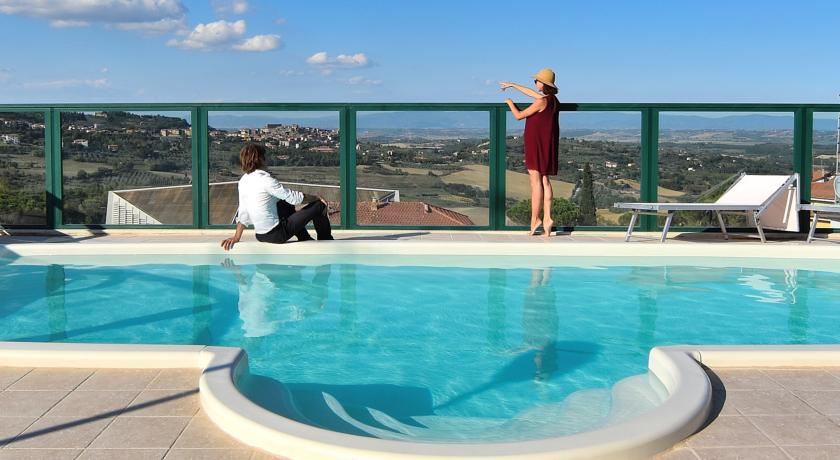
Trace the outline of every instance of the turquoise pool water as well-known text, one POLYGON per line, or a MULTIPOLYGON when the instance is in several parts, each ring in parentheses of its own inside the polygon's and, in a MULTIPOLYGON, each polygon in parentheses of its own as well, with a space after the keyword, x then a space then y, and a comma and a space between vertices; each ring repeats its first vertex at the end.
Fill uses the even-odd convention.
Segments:
POLYGON ((424 441, 509 441, 567 434, 618 421, 653 408, 665 396, 660 384, 645 373, 649 348, 669 344, 753 344, 840 343, 840 276, 829 263, 766 260, 767 269, 738 261, 659 261, 650 266, 628 266, 625 259, 596 259, 414 258, 404 264, 394 257, 364 263, 281 257, 222 259, 182 257, 161 261, 136 258, 138 265, 116 266, 97 258, 63 258, 48 266, 41 260, 22 258, 0 264, 0 340, 226 345, 246 348, 253 376, 242 383, 242 390, 258 404, 299 421, 352 434, 424 441))

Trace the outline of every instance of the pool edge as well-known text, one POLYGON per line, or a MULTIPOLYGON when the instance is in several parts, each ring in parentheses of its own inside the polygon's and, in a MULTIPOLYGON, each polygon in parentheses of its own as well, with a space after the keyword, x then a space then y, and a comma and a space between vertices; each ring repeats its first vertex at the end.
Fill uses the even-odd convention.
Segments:
MULTIPOLYGON (((0 366, 39 367, 141 368, 197 368, 203 370, 199 382, 201 406, 208 417, 224 431, 244 443, 271 453, 297 459, 443 459, 447 458, 530 459, 567 458, 571 459, 616 458, 644 458, 668 448, 696 431, 706 421, 711 401, 711 387, 706 375, 696 361, 697 349, 682 347, 653 348, 648 365, 669 391, 669 398, 653 411, 621 423, 596 430, 560 437, 518 442, 474 444, 415 443, 362 437, 329 431, 299 423, 268 411, 250 401, 237 389, 236 381, 248 372, 247 354, 241 348, 192 345, 150 345, 0 342, 0 366)), ((840 361, 840 346, 836 352, 840 361)))

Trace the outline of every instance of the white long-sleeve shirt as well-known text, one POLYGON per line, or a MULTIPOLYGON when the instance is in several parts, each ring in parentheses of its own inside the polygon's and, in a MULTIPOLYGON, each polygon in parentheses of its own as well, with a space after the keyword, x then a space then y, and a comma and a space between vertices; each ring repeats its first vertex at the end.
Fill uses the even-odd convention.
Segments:
POLYGON ((236 222, 246 225, 253 224, 256 233, 265 234, 279 224, 279 218, 277 212, 277 200, 283 200, 292 205, 297 205, 303 202, 304 196, 302 192, 294 191, 286 188, 266 171, 259 169, 243 175, 238 184, 239 205, 236 222))

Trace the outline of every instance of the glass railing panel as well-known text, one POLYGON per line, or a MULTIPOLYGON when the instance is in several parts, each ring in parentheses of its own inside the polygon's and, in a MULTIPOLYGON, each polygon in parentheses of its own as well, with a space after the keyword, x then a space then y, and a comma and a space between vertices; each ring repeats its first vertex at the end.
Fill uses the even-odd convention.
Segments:
MULTIPOLYGON (((560 112, 560 134, 558 172, 551 180, 554 198, 552 216, 558 226, 616 226, 629 224, 629 215, 613 207, 614 203, 638 201, 640 194, 640 159, 641 113, 635 112, 585 111, 587 112, 560 112)), ((524 132, 525 120, 517 121, 509 114, 507 121, 506 146, 506 225, 528 226, 530 222, 531 190, 524 154, 524 132)))
POLYGON ((341 220, 339 116, 337 112, 301 111, 212 111, 208 113, 209 137, 209 224, 234 224, 238 205, 237 181, 242 177, 239 156, 240 149, 248 143, 260 144, 266 148, 266 170, 290 189, 323 197, 329 204, 330 222, 337 226, 341 220))
POLYGON ((192 130, 189 112, 172 111, 160 112, 138 111, 98 111, 94 112, 61 112, 61 148, 63 187, 63 224, 114 225, 193 225, 192 182, 192 130))
MULTIPOLYGON (((815 112, 813 122, 812 174, 810 189, 811 203, 817 205, 840 205, 840 183, 837 178, 840 173, 840 144, 838 124, 838 116, 840 116, 837 112, 815 112)), ((817 229, 840 229, 840 219, 830 216, 826 216, 818 221, 817 229)))
POLYGON ((43 112, 0 112, 0 225, 44 226, 48 223, 46 217, 45 168, 45 122, 43 112))
POLYGON ((357 112, 357 147, 356 151, 357 171, 357 224, 389 226, 439 226, 443 227, 484 226, 489 225, 489 113, 466 111, 406 111, 402 112, 357 112))
MULTIPOLYGON (((661 112, 659 122, 659 156, 658 201, 671 202, 715 202, 736 181, 740 174, 773 175, 788 175, 793 173, 793 115, 789 113, 770 112, 760 113, 728 112, 661 112)), ((671 226, 708 227, 718 227, 716 217, 710 212, 677 212, 671 226)), ((741 227, 750 227, 745 216, 725 215, 726 226, 741 227)), ((659 218, 660 224, 664 223, 664 218, 659 218)))

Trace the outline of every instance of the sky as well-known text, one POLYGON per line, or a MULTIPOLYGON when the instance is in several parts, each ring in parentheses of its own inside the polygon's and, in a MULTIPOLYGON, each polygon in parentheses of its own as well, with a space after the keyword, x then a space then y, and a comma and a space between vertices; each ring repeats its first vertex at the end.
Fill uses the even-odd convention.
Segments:
POLYGON ((530 85, 535 72, 547 66, 556 72, 560 99, 569 102, 792 102, 837 103, 840 92, 840 26, 840 1, 780 1, 674 1, 660 0, 523 2, 455 0, 262 1, 258 0, 0 0, 0 103, 135 102, 500 102, 512 94, 499 92, 498 81, 512 81, 530 85))

